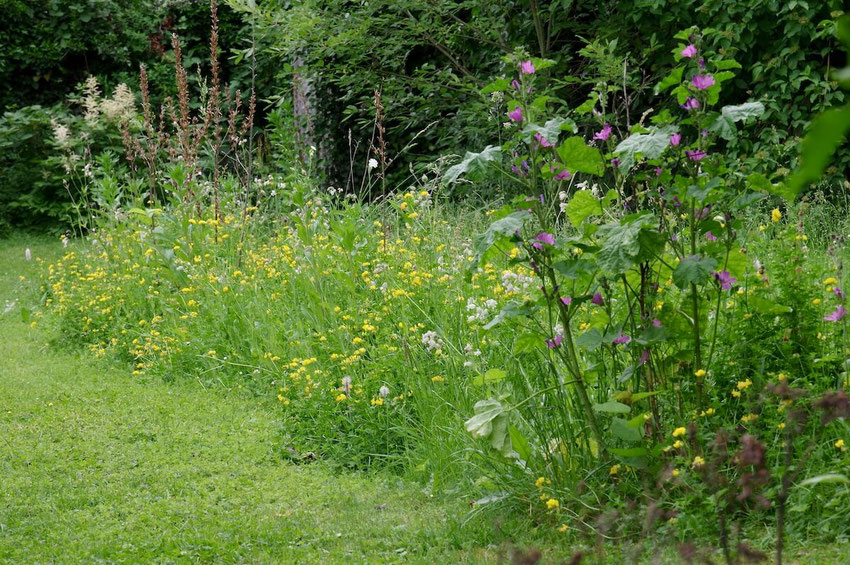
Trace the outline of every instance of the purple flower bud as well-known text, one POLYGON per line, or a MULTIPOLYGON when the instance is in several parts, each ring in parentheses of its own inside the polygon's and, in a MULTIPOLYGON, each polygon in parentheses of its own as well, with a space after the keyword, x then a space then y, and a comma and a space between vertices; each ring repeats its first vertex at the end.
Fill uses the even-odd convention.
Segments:
POLYGON ((699 101, 693 97, 689 97, 683 105, 680 107, 689 111, 694 110, 700 107, 699 101))
POLYGON ((592 303, 597 305, 601 305, 603 304, 603 300, 602 296, 600 292, 596 292, 593 296, 591 300, 592 303))

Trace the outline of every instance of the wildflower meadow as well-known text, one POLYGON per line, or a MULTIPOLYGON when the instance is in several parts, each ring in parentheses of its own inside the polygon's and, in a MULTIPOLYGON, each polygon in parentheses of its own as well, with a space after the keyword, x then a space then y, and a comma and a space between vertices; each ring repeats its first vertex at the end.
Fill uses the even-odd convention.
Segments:
MULTIPOLYGON (((705 23, 697 14, 666 13, 644 49, 592 9, 559 2, 517 2, 511 9, 472 2, 350 7, 343 20, 325 23, 343 3, 213 1, 201 15, 169 16, 147 39, 157 59, 131 72, 91 74, 56 108, 9 109, 0 125, 0 141, 40 120, 46 158, 26 174, 40 179, 27 199, 9 199, 9 240, 2 242, 4 307, 0 331, 43 344, 37 353, 60 369, 31 370, 58 383, 32 388, 39 407, 25 409, 27 385, 9 384, 2 419, 9 448, 0 524, 0 560, 11 562, 175 562, 850 563, 850 379, 847 164, 850 22, 837 5, 814 21, 805 2, 779 3, 787 35, 768 32, 757 46, 732 22, 705 23), (58 510, 27 521, 23 477, 48 464, 81 475, 114 457, 145 475, 112 471, 86 495, 105 515, 67 522, 81 504, 62 505, 63 491, 48 491, 58 510), (365 61, 393 57, 362 34, 378 20, 406 62, 409 84, 365 61), (158 543, 137 532, 87 538, 125 512, 162 535, 158 543), (60 425, 68 429, 69 452, 54 459, 31 436, 60 425), (83 431, 90 406, 115 411, 96 427, 109 438, 134 438, 119 448, 83 431), (593 18, 575 56, 564 48, 572 15, 593 18), (64 555, 22 540, 57 540, 58 530, 82 540, 64 555), (762 76, 784 66, 802 73, 793 53, 805 49, 807 72, 764 85, 762 76), (159 477, 173 486, 136 507, 159 477), (454 35, 454 25, 483 44, 477 53, 454 35), (146 410, 180 417, 154 427, 146 410), (90 456, 75 456, 89 441, 106 443, 90 456), (269 67, 284 53, 287 81, 269 67), (68 405, 60 423, 40 414, 68 405), (497 36, 486 25, 514 21, 497 36), (773 59, 753 58, 751 49, 764 49, 773 59), (822 89, 801 94, 806 80, 822 89), (406 47, 415 33, 424 47, 406 47)), ((6 369, 12 384, 20 362, 9 346, 6 369)), ((646 26, 647 7, 633 8, 634 25, 646 26)), ((772 23, 753 15, 754 34, 772 23)))

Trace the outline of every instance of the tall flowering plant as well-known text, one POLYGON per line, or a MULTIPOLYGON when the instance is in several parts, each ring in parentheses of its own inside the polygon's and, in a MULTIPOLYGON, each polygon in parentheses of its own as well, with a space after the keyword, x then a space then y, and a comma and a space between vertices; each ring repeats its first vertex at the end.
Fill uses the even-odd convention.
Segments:
POLYGON ((656 93, 672 95, 670 107, 656 114, 648 110, 637 124, 624 128, 591 98, 581 109, 555 108, 555 102, 543 94, 541 71, 553 63, 517 56, 508 62, 512 72, 486 88, 506 93, 505 126, 510 135, 505 143, 468 156, 445 175, 450 183, 479 166, 496 165, 525 193, 495 213, 493 224, 475 240, 478 265, 500 260, 525 263, 537 276, 538 292, 531 301, 509 303, 487 326, 512 325, 515 329, 511 375, 492 390, 497 396, 481 401, 466 426, 473 435, 487 438, 522 469, 538 466, 563 486, 576 484, 578 469, 591 468, 603 459, 642 469, 660 464, 671 441, 665 427, 713 408, 718 392, 738 378, 721 367, 728 362, 718 345, 739 296, 747 316, 771 316, 787 312, 760 284, 760 275, 739 239, 741 211, 771 195, 788 195, 785 187, 727 162, 722 151, 745 123, 760 116, 765 108, 757 101, 718 108, 721 90, 740 65, 703 48, 703 35, 695 28, 679 34, 672 71, 657 84, 656 93))

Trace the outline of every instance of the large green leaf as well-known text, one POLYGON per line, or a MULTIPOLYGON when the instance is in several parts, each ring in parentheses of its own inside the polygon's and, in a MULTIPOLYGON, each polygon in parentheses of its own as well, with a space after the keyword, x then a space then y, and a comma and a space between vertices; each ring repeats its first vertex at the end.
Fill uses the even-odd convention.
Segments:
POLYGON ((456 182, 461 175, 482 171, 487 169, 488 165, 487 163, 501 158, 501 148, 497 146, 487 146, 484 150, 478 153, 467 152, 461 162, 449 168, 443 176, 442 182, 445 186, 456 182))
POLYGON ((592 215, 598 215, 602 213, 601 201, 595 197, 590 190, 579 190, 574 193, 572 197, 566 205, 565 210, 567 216, 574 227, 578 227, 586 218, 592 215))
POLYGON ((716 270, 718 262, 712 257, 691 256, 682 259, 677 266, 672 275, 674 283, 680 288, 684 289, 691 284, 700 285, 705 283, 711 278, 712 272, 716 270))
POLYGON ((475 437, 487 439, 492 446, 504 455, 512 454, 512 447, 507 413, 499 400, 492 398, 479 401, 474 406, 475 415, 465 422, 465 429, 475 437))
POLYGON ((619 223, 614 222, 601 226, 598 233, 603 240, 602 248, 597 252, 598 265, 606 272, 613 275, 621 274, 630 268, 642 259, 648 259, 661 250, 664 244, 663 238, 655 228, 655 218, 650 214, 644 214, 639 216, 625 218, 619 223))
POLYGON ((642 156, 648 159, 656 159, 660 157, 669 144, 671 134, 675 132, 674 128, 669 126, 654 130, 649 133, 641 133, 631 135, 618 144, 614 152, 620 162, 619 168, 624 171, 632 167, 637 160, 638 156, 642 156))
POLYGON ((568 138, 558 147, 557 152, 565 168, 572 173, 581 172, 598 176, 602 176, 604 172, 604 162, 601 154, 598 149, 588 146, 582 138, 578 136, 573 136, 568 138))
POLYGON ((710 130, 718 133, 723 138, 730 141, 736 137, 737 131, 735 123, 762 116, 765 110, 764 105, 760 102, 749 102, 744 104, 731 106, 725 106, 721 109, 721 113, 711 125, 710 130))

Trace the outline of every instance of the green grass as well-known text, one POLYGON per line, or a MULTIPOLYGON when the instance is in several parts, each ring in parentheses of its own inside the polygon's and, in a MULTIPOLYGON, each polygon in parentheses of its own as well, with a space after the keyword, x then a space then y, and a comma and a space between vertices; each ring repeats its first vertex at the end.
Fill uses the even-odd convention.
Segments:
MULTIPOLYGON (((33 305, 30 282, 37 274, 37 261, 24 261, 25 245, 31 245, 34 257, 55 258, 62 251, 54 241, 0 241, 0 492, 0 562, 18 563, 143 562, 231 562, 334 563, 367 562, 475 563, 500 561, 511 553, 510 535, 522 522, 484 517, 462 526, 467 502, 428 497, 419 487, 393 477, 336 472, 321 462, 294 464, 281 458, 279 419, 266 405, 238 392, 212 391, 192 382, 133 377, 127 367, 111 365, 48 345, 51 335, 22 321, 21 308, 33 305), (492 524, 512 525, 503 530, 492 524)), ((544 562, 554 562, 571 554, 567 543, 548 543, 532 530, 521 535, 519 545, 544 546, 544 562)), ((840 563, 846 556, 839 547, 797 550, 796 563, 840 563)), ((665 550, 663 562, 676 562, 671 552, 665 550)), ((607 562, 623 562, 609 554, 607 562)))

